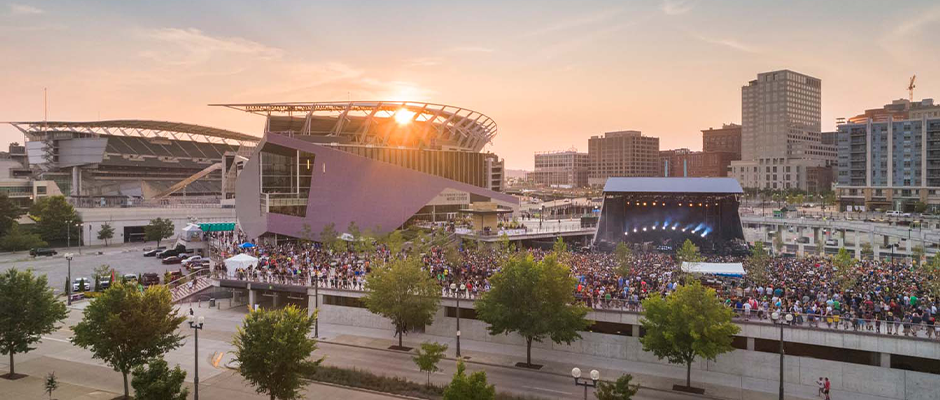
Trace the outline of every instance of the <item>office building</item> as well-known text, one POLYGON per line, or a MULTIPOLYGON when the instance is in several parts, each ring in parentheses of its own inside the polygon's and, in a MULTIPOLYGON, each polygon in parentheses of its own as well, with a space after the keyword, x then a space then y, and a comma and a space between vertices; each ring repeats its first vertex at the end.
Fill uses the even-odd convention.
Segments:
POLYGON ((601 136, 592 136, 589 140, 589 157, 590 161, 589 178, 589 185, 598 186, 604 185, 609 177, 653 177, 659 175, 659 138, 643 136, 640 131, 624 131, 608 132, 601 136))
POLYGON ((701 131, 703 136, 703 152, 709 153, 716 152, 729 152, 734 154, 734 160, 741 160, 741 125, 733 124, 723 124, 721 128, 715 129, 710 127, 709 129, 701 131))
POLYGON ((932 99, 927 98, 920 101, 912 102, 907 99, 898 99, 877 109, 869 109, 862 113, 848 119, 848 124, 862 124, 867 123, 869 119, 873 122, 886 122, 890 119, 897 121, 909 119, 918 120, 924 117, 929 118, 940 118, 940 105, 935 105, 932 99))
POLYGON ((529 181, 539 185, 568 188, 584 187, 588 185, 588 176, 590 161, 589 154, 578 152, 574 149, 565 151, 541 152, 534 155, 534 171, 527 175, 529 181))
POLYGON ((667 177, 726 177, 728 168, 731 162, 735 160, 736 154, 731 152, 698 152, 683 148, 679 149, 660 151, 660 176, 667 177))
POLYGON ((797 189, 812 192, 829 190, 831 183, 831 172, 822 171, 836 164, 837 154, 835 146, 822 144, 821 134, 821 83, 819 79, 787 70, 762 73, 742 88, 741 161, 732 162, 732 175, 746 188, 781 190, 797 189))
POLYGON ((923 114, 920 119, 908 119, 896 120, 890 117, 885 121, 877 122, 871 119, 863 123, 849 123, 838 126, 838 179, 837 192, 841 208, 872 210, 876 209, 912 211, 915 203, 922 202, 932 205, 940 204, 940 196, 936 195, 940 187, 940 118, 928 118, 923 114))

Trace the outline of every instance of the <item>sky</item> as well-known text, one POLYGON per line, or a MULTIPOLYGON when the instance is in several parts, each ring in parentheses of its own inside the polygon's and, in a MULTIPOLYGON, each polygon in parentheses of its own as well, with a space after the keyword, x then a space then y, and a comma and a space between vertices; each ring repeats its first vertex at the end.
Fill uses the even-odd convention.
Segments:
MULTIPOLYGON (((148 119, 195 123, 261 136, 263 117, 206 105, 212 103, 361 100, 407 100, 450 104, 481 112, 498 122, 498 134, 485 149, 506 158, 507 169, 532 169, 534 152, 575 148, 586 153, 588 137, 610 131, 632 129, 660 138, 660 148, 701 149, 701 130, 741 120, 740 88, 760 72, 789 69, 822 79, 822 129, 834 130, 836 117, 848 117, 907 96, 908 79, 917 74, 916 98, 940 98, 940 1, 760 1, 756 0, 544 1, 240 1, 0 1, 0 121, 26 121, 43 119, 43 89, 47 87, 49 120, 148 119)), ((12 126, 1 124, 0 147, 24 138, 12 126)))

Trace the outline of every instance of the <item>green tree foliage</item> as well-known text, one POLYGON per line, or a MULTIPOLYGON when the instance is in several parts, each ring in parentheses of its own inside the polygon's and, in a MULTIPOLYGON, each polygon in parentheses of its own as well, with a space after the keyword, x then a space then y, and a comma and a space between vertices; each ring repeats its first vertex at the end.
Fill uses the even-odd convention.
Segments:
POLYGON ((319 235, 319 241, 324 249, 332 249, 336 248, 337 241, 342 241, 339 237, 339 233, 336 231, 334 222, 329 224, 325 225, 319 235))
POLYGON ((250 311, 246 317, 242 326, 238 328, 232 344, 236 347, 236 359, 239 363, 239 373, 253 385, 259 394, 266 394, 272 399, 290 400, 302 398, 300 390, 306 383, 302 378, 315 370, 321 361, 308 361, 316 346, 316 341, 308 337, 313 326, 316 316, 308 316, 306 311, 291 304, 282 309, 269 310, 261 309, 250 311))
POLYGON ((64 196, 52 196, 41 198, 34 203, 29 211, 30 217, 36 222, 35 227, 36 231, 42 239, 48 242, 56 242, 66 240, 68 236, 75 239, 79 238, 80 232, 80 227, 76 225, 81 223, 81 219, 73 207, 66 200, 64 196))
POLYGON ((632 267, 631 265, 632 253, 630 247, 626 243, 622 242, 615 247, 614 255, 617 265, 617 272, 622 276, 630 276, 632 267))
POLYGON ((91 351, 94 358, 102 360, 124 376, 124 397, 129 395, 127 376, 133 369, 161 356, 166 352, 180 347, 182 338, 177 329, 184 319, 173 307, 169 290, 163 285, 152 286, 144 291, 139 290, 136 285, 115 282, 112 287, 93 300, 85 309, 82 321, 72 328, 74 333, 73 344, 91 351))
POLYGON ((300 236, 299 238, 301 243, 308 243, 314 241, 314 235, 311 227, 309 223, 304 223, 300 232, 300 236))
POLYGON ((835 270, 835 274, 836 282, 842 290, 846 290, 855 286, 855 278, 854 267, 855 261, 851 254, 844 247, 839 249, 839 252, 833 257, 833 263, 835 270))
POLYGON ((781 231, 779 231, 774 233, 773 244, 776 253, 780 253, 784 252, 785 249, 781 231))
POLYGON ((440 371, 437 365, 444 356, 448 347, 445 343, 444 345, 434 342, 426 342, 421 344, 421 348, 417 352, 417 356, 413 357, 413 360, 420 370, 427 373, 427 385, 430 386, 430 375, 434 372, 440 371))
POLYGON ((681 266, 682 262, 688 262, 692 263, 704 261, 704 257, 700 253, 699 248, 692 243, 690 239, 686 239, 681 248, 677 250, 676 254, 676 258, 677 264, 681 266))
POLYGON ((566 265, 560 264, 553 253, 536 263, 530 255, 520 254, 508 260, 499 272, 491 278, 491 290, 485 293, 475 305, 478 318, 489 324, 489 332, 494 335, 503 333, 507 334, 516 332, 526 340, 526 362, 531 366, 531 346, 533 341, 540 342, 547 337, 556 343, 569 343, 581 337, 577 332, 586 329, 590 322, 584 318, 589 310, 583 305, 576 302, 573 294, 576 288, 577 282, 570 274, 570 270, 566 265))
POLYGON ((940 255, 936 255, 927 262, 920 264, 920 273, 925 279, 922 280, 926 290, 935 297, 940 296, 940 255))
POLYGON ((495 397, 495 386, 487 384, 487 380, 485 371, 477 371, 468 376, 466 374, 466 367, 462 361, 458 361, 457 369, 450 384, 445 389, 443 395, 443 400, 493 400, 495 397))
POLYGON ((912 254, 912 260, 916 263, 920 263, 924 261, 925 254, 926 254, 923 246, 919 245, 915 245, 911 250, 912 254))
POLYGON ((874 253, 873 252, 872 244, 867 242, 862 244, 861 248, 861 252, 864 258, 865 257, 872 257, 874 253))
POLYGON ((157 218, 151 220, 147 226, 145 226, 145 239, 148 241, 156 241, 158 248, 162 239, 167 239, 173 235, 175 227, 172 221, 168 219, 157 218))
POLYGON ((509 237, 505 232, 499 238, 498 245, 499 251, 503 254, 507 254, 513 252, 514 248, 509 237))
POLYGON ((114 237, 114 229, 109 223, 105 222, 98 231, 97 235, 97 239, 105 241, 106 246, 110 244, 110 240, 114 237))
POLYGON ((48 395, 50 400, 52 400, 53 392, 59 388, 59 383, 56 377, 54 372, 50 372, 46 377, 44 384, 45 393, 49 394, 48 395))
POLYGON ((9 354, 10 375, 15 375, 14 354, 27 352, 34 349, 33 344, 40 341, 42 335, 52 333, 57 329, 56 325, 68 315, 64 304, 56 300, 53 290, 47 285, 46 275, 37 276, 30 270, 22 271, 12 268, 0 275, 0 325, 0 354, 9 354))
POLYGON ((713 361, 720 354, 734 350, 731 344, 734 335, 741 329, 731 322, 733 311, 723 305, 717 297, 714 289, 703 287, 697 280, 681 286, 665 298, 653 296, 643 301, 644 314, 641 323, 647 334, 639 339, 645 351, 649 351, 661 359, 665 359, 674 364, 685 364, 687 368, 687 386, 691 386, 691 366, 696 356, 713 361))
POLYGON ((31 234, 24 231, 17 222, 13 222, 10 228, 2 238, 0 238, 0 248, 7 251, 20 251, 40 247, 44 247, 48 245, 38 234, 31 234))
POLYGON ((440 301, 440 286, 427 272, 423 271, 417 257, 410 257, 406 259, 394 259, 386 265, 375 267, 371 273, 367 275, 366 285, 367 295, 362 299, 369 311, 387 318, 391 320, 395 327, 395 333, 398 337, 400 348, 402 344, 402 337, 409 328, 427 325, 431 323, 440 301))
POLYGON ((928 208, 928 204, 923 202, 919 201, 915 203, 914 208, 914 212, 919 213, 924 213, 926 212, 928 208))
POLYGON ((16 220, 24 214, 25 212, 8 197, 6 193, 0 193, 0 236, 3 236, 7 234, 13 226, 16 220))
POLYGON ((767 282, 768 274, 768 270, 770 263, 770 257, 766 250, 765 250, 763 241, 757 240, 747 261, 748 266, 747 273, 748 279, 759 285, 763 285, 767 282))
POLYGON ((134 400, 187 400, 188 389, 182 387, 186 374, 178 365, 174 369, 170 370, 166 361, 160 358, 151 360, 147 366, 139 366, 133 370, 132 386, 135 392, 134 400))
POLYGON ((405 241, 402 233, 400 230, 396 230, 389 233, 383 240, 383 244, 385 244, 389 251, 393 256, 399 254, 402 250, 404 246, 405 241))
POLYGON ((110 279, 111 275, 112 268, 108 264, 103 264, 94 269, 93 273, 94 285, 94 291, 100 291, 100 281, 105 278, 110 279))
POLYGON ((626 374, 620 377, 614 382, 598 382, 597 388, 595 391, 595 397, 599 400, 631 400, 639 390, 639 385, 631 384, 632 379, 632 375, 626 374))

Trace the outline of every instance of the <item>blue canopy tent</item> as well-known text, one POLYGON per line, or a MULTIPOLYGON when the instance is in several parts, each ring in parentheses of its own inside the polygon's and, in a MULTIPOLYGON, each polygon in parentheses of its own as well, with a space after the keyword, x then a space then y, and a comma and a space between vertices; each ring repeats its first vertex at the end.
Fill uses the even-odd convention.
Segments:
POLYGON ((238 247, 243 249, 254 248, 255 246, 255 245, 249 242, 245 242, 238 246, 238 247))

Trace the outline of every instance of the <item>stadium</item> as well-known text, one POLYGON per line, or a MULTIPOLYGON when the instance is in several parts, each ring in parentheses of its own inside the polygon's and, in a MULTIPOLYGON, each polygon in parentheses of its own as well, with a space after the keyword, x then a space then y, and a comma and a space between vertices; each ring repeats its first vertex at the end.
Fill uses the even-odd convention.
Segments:
POLYGON ((496 122, 483 114, 463 108, 439 104, 407 102, 357 102, 230 104, 217 105, 265 117, 264 135, 239 176, 236 188, 237 210, 242 228, 252 237, 270 234, 300 237, 333 224, 341 233, 352 221, 364 229, 385 232, 416 221, 447 221, 471 203, 490 202, 509 208, 518 208, 518 199, 499 192, 503 186, 503 161, 493 154, 481 152, 497 133, 496 122))

